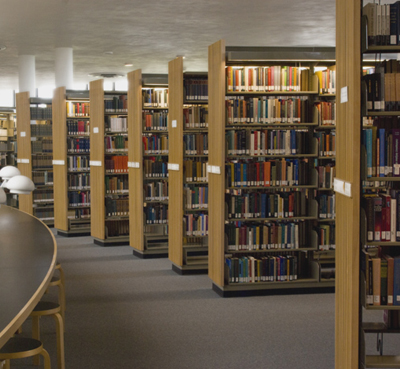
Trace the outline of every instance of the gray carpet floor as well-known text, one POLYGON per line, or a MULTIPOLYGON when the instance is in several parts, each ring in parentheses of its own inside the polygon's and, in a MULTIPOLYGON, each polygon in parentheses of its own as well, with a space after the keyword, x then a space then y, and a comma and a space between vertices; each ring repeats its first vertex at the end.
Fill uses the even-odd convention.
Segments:
MULTIPOLYGON (((334 293, 260 296, 236 298, 220 298, 212 289, 212 284, 207 275, 181 276, 172 271, 169 259, 140 259, 133 256, 130 246, 106 247, 95 246, 91 237, 64 238, 57 236, 58 256, 66 275, 66 289, 67 301, 65 343, 66 369, 76 369, 109 368, 113 369, 192 368, 258 368, 285 369, 334 368, 334 293)), ((56 368, 56 351, 53 319, 42 318, 42 340, 52 359, 52 368, 56 368)), ((43 299, 55 300, 57 291, 54 286, 43 299)), ((29 320, 24 325, 24 333, 29 334, 29 320)), ((390 343, 395 351, 399 347, 398 341, 390 343)), ((368 341, 373 350, 375 342, 374 336, 368 341)), ((31 368, 26 361, 16 366, 31 368)))

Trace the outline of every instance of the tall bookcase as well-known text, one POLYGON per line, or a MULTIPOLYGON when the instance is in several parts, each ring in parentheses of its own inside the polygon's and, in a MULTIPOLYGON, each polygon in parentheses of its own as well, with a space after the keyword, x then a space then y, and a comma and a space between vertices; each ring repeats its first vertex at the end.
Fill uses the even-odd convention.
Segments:
POLYGON ((169 137, 170 144, 169 163, 169 183, 171 190, 169 196, 170 200, 169 211, 169 258, 172 262, 172 269, 180 274, 207 272, 208 262, 208 189, 206 168, 208 159, 208 105, 207 92, 200 93, 207 90, 207 73, 183 73, 183 58, 179 57, 169 62, 169 137))
POLYGON ((315 256, 318 252, 318 235, 314 228, 319 219, 317 199, 314 192, 318 189, 318 175, 314 165, 318 157, 318 143, 314 129, 317 125, 312 112, 315 100, 319 95, 317 78, 313 73, 313 67, 318 63, 334 64, 334 50, 330 48, 252 48, 248 49, 234 48, 225 49, 224 40, 209 46, 209 159, 208 172, 210 193, 209 206, 209 275, 213 282, 213 289, 224 296, 244 292, 266 292, 276 290, 332 290, 334 279, 323 279, 321 271, 321 264, 315 256), (297 107, 302 111, 297 115, 266 116, 266 121, 260 120, 256 113, 252 122, 250 112, 254 112, 254 97, 261 100, 278 99, 281 109, 292 100, 298 99, 297 107), (288 75, 272 87, 258 89, 255 68, 244 68, 244 66, 262 66, 274 76, 288 75), (282 176, 274 177, 273 170, 264 169, 263 185, 255 173, 261 173, 258 166, 279 168, 278 162, 286 166, 286 170, 279 169, 282 176), (261 200, 260 204, 269 202, 271 208, 255 210, 253 203, 259 201, 263 192, 270 200, 261 200), (252 86, 244 91, 231 82, 233 77, 243 86, 252 86), (248 197, 249 204, 239 205, 240 197, 248 197), (273 237, 274 232, 279 235, 279 239, 273 237), (252 75, 247 74, 246 70, 252 70, 252 75), (273 210, 274 203, 280 206, 273 210), (295 74, 298 84, 293 82, 295 74))
POLYGON ((90 143, 91 147, 90 154, 91 208, 91 234, 96 244, 103 246, 129 244, 129 215, 128 184, 128 148, 127 144, 128 134, 127 118, 128 114, 126 92, 110 91, 105 92, 103 86, 103 79, 90 82, 90 143))
POLYGON ((75 236, 90 235, 90 176, 89 159, 90 151, 89 136, 90 132, 89 125, 90 114, 89 103, 89 91, 66 91, 65 87, 59 87, 54 90, 53 105, 53 114, 54 130, 53 134, 54 144, 53 158, 54 182, 54 193, 55 225, 59 235, 66 236, 75 236))
POLYGON ((18 165, 21 174, 31 178, 35 185, 35 189, 30 195, 19 195, 19 209, 24 211, 37 217, 51 227, 54 223, 54 209, 52 152, 53 148, 52 139, 52 101, 48 99, 33 98, 29 98, 29 93, 23 92, 17 94, 16 99, 17 119, 18 123, 17 127, 18 165))
MULTIPOLYGON (((5 166, 17 166, 17 155, 16 132, 16 116, 15 109, 11 108, 0 108, 0 169, 5 166)), ((7 205, 14 207, 18 207, 18 197, 15 195, 7 194, 7 205)))
POLYGON ((128 163, 129 171, 129 190, 136 195, 130 197, 130 245, 133 249, 133 254, 141 258, 167 257, 168 253, 168 219, 166 218, 168 206, 168 172, 167 168, 168 156, 168 140, 167 123, 168 101, 167 95, 168 89, 168 78, 164 75, 142 75, 141 69, 128 73, 128 124, 130 128, 129 133, 129 159, 128 163))

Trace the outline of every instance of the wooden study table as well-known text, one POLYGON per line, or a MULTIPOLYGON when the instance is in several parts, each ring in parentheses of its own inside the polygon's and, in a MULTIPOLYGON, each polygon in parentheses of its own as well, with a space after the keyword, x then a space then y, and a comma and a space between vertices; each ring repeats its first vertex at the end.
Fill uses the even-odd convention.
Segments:
POLYGON ((4 345, 28 317, 44 293, 52 277, 56 263, 57 247, 54 235, 43 223, 36 218, 28 214, 4 205, 0 205, 0 348, 4 345))

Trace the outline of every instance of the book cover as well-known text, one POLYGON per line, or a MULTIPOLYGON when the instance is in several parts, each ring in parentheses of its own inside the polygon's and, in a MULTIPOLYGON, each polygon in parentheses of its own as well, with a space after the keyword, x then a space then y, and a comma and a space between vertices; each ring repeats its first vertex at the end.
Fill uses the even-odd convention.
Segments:
POLYGON ((373 305, 381 305, 381 259, 379 258, 374 257, 373 259, 372 257, 372 270, 373 290, 373 305))

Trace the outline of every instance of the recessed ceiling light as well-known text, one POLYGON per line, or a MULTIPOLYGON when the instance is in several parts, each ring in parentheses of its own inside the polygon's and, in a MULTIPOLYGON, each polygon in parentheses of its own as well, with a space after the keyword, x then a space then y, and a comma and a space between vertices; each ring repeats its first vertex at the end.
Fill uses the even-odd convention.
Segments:
POLYGON ((177 59, 179 57, 183 57, 181 58, 185 59, 185 56, 183 55, 176 55, 177 59))
POLYGON ((0 45, 0 51, 4 51, 6 48, 6 46, 2 45, 0 45))
POLYGON ((125 67, 130 67, 134 65, 131 63, 125 63, 125 67))
POLYGON ((103 53, 106 55, 113 55, 113 51, 107 51, 103 53))

